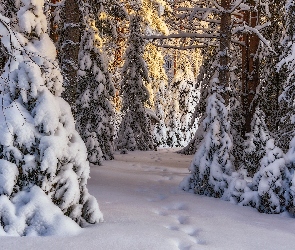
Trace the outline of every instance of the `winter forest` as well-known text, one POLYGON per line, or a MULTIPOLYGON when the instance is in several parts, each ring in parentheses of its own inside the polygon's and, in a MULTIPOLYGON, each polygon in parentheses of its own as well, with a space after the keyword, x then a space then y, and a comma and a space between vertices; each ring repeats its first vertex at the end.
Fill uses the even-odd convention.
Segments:
MULTIPOLYGON (((0 0, 0 105, 0 236, 31 236, 74 235, 82 228, 89 231, 90 225, 105 221, 99 206, 100 201, 88 189, 88 180, 96 170, 120 159, 165 152, 173 157, 186 160, 186 170, 178 184, 178 197, 187 195, 218 198, 215 202, 226 201, 237 210, 248 207, 259 214, 283 214, 293 221, 295 216, 295 2, 291 0, 278 1, 274 0, 0 0)), ((190 245, 178 243, 178 249, 191 249, 190 245)), ((180 216, 179 223, 186 224, 187 220, 180 216)), ((186 205, 170 210, 186 210, 186 205)), ((160 196, 161 201, 167 196, 160 196)))

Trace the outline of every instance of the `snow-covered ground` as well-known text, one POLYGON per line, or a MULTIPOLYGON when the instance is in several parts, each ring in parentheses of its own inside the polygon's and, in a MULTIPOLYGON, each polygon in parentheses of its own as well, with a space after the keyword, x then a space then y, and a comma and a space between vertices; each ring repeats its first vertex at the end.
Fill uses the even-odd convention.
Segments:
POLYGON ((44 249, 121 250, 138 250, 211 249, 247 249, 288 250, 295 249, 295 219, 280 215, 272 215, 262 214, 249 207, 240 207, 221 200, 187 193, 178 188, 179 183, 188 173, 187 168, 193 156, 178 155, 171 149, 162 149, 155 152, 130 152, 125 155, 115 154, 115 161, 106 161, 103 166, 92 166, 88 187, 90 192, 97 198, 104 216, 105 222, 82 230, 80 235, 69 237, 2 237, 0 243, 0 249, 26 249, 30 250, 39 249, 44 249))

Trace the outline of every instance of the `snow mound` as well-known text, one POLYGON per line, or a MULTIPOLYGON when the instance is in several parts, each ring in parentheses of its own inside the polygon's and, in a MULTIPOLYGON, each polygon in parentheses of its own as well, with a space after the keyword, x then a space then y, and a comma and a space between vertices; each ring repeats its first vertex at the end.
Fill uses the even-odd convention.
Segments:
POLYGON ((63 214, 63 213, 57 206, 53 204, 49 197, 37 186, 33 186, 29 190, 18 192, 11 200, 5 195, 0 195, 0 215, 1 219, 0 236, 49 236, 53 235, 66 236, 78 234, 82 229, 71 219, 63 214))

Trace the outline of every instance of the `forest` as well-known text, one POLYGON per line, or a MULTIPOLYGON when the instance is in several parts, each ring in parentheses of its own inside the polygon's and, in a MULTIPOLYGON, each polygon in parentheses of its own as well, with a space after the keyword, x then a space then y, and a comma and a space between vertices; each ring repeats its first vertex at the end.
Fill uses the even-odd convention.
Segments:
POLYGON ((295 2, 291 0, 282 1, 270 0, 0 0, 0 98, 2 105, 0 116, 0 235, 16 236, 39 235, 50 235, 67 225, 75 229, 102 222, 103 216, 95 197, 90 194, 86 185, 90 176, 90 166, 100 166, 106 161, 115 160, 115 151, 123 155, 141 151, 155 151, 165 148, 177 148, 177 153, 192 156, 192 162, 188 164, 189 172, 180 184, 181 189, 193 194, 217 198, 242 206, 252 207, 261 213, 272 214, 288 213, 291 217, 295 215, 295 2))

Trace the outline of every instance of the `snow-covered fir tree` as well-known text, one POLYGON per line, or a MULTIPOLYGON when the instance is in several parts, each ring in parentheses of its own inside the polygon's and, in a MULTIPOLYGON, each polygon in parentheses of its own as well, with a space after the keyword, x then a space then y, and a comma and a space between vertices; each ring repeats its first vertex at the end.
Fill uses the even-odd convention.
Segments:
POLYGON ((252 176, 257 172, 260 167, 260 162, 265 154, 265 148, 267 141, 271 138, 270 133, 265 123, 265 115, 263 111, 258 107, 257 107, 255 112, 253 118, 251 125, 251 132, 247 134, 247 139, 244 143, 244 148, 243 163, 244 167, 247 172, 247 175, 252 176))
POLYGON ((286 208, 291 214, 295 215, 295 137, 293 137, 290 143, 288 152, 286 153, 285 157, 286 165, 289 171, 288 180, 289 180, 288 184, 289 189, 288 190, 288 195, 286 199, 286 208))
POLYGON ((286 73, 287 77, 283 84, 283 90, 279 98, 280 104, 281 122, 278 133, 278 137, 281 137, 280 141, 283 148, 287 151, 285 156, 286 164, 290 173, 289 192, 289 199, 286 206, 287 210, 294 215, 295 213, 295 177, 294 173, 295 165, 295 141, 294 137, 295 133, 294 126, 295 121, 294 117, 294 102, 295 98, 294 94, 295 84, 295 73, 294 69, 295 61, 295 24, 294 20, 295 14, 295 5, 294 1, 290 0, 285 0, 285 30, 282 38, 281 43, 283 49, 282 53, 280 57, 280 61, 277 66, 279 71, 286 73))
POLYGON ((154 136, 157 147, 163 147, 167 146, 167 128, 165 122, 166 112, 165 108, 167 107, 167 101, 165 97, 165 96, 167 89, 167 82, 165 81, 160 81, 159 87, 157 92, 155 95, 155 103, 154 101, 155 113, 158 118, 159 118, 159 122, 154 126, 153 135, 154 136))
POLYGON ((171 105, 169 105, 166 118, 167 124, 167 145, 170 147, 183 147, 187 145, 194 136, 196 132, 197 128, 197 122, 193 117, 196 105, 199 99, 197 91, 195 87, 195 82, 194 75, 188 62, 186 62, 178 69, 175 75, 172 83, 170 87, 170 95, 171 105))
MULTIPOLYGON (((115 90, 107 66, 107 62, 103 48, 103 42, 96 25, 96 23, 91 8, 85 4, 83 11, 84 11, 84 33, 81 40, 79 56, 78 86, 77 90, 78 98, 76 102, 77 114, 77 122, 76 126, 82 137, 86 145, 88 152, 88 159, 91 163, 100 165, 102 160, 108 160, 113 159, 113 138, 114 130, 111 121, 114 114, 113 107, 110 100, 113 95, 115 90)), ((100 12, 103 12, 103 6, 101 2, 100 12)))
POLYGON ((1 78, 1 100, 3 112, 0 116, 1 137, 0 142, 1 151, 0 158, 0 214, 1 220, 0 233, 7 235, 52 235, 58 232, 63 233, 72 232, 78 226, 73 221, 77 222, 81 226, 102 221, 103 218, 95 198, 89 194, 86 185, 90 169, 85 145, 75 129, 75 125, 70 106, 60 96, 63 90, 62 83, 63 79, 56 59, 56 49, 46 32, 47 28, 46 18, 43 12, 43 1, 21 0, 17 5, 18 31, 10 29, 9 20, 1 16, 1 40, 10 55, 1 78))
POLYGON ((290 175, 285 162, 284 155, 281 149, 275 146, 273 138, 267 140, 265 147, 265 154, 260 163, 261 165, 259 171, 254 175, 253 180, 251 187, 252 191, 257 191, 258 199, 257 198, 258 204, 256 204, 258 211, 265 213, 280 213, 285 211, 288 200, 289 181, 290 175))
POLYGON ((195 82, 194 75, 192 71, 184 73, 188 68, 185 64, 183 72, 184 76, 178 75, 182 78, 178 79, 179 83, 179 105, 181 113, 181 131, 183 132, 184 142, 184 146, 188 144, 195 134, 197 129, 197 120, 193 117, 195 109, 197 103, 199 98, 198 93, 195 82))
POLYGON ((169 103, 169 109, 166 116, 166 126, 167 128, 166 143, 168 147, 180 147, 184 146, 184 138, 183 133, 181 129, 181 124, 180 119, 181 121, 181 115, 179 106, 178 95, 176 94, 177 88, 174 89, 176 93, 172 94, 169 90, 170 95, 168 103, 169 103))
POLYGON ((211 87, 212 91, 207 101, 206 116, 203 122, 204 130, 204 137, 198 149, 190 166, 190 175, 182 181, 181 186, 184 190, 195 192, 194 193, 221 198, 229 185, 230 181, 230 177, 233 171, 231 149, 232 151, 232 144, 231 137, 229 133, 230 129, 230 125, 228 121, 228 112, 223 99, 220 93, 218 93, 216 83, 219 82, 217 78, 213 78, 211 87))
MULTIPOLYGON (((158 147, 162 147, 166 146, 166 127, 165 120, 166 114, 167 100, 166 95, 167 95, 168 79, 164 67, 164 63, 163 50, 150 43, 145 47, 144 59, 147 64, 150 78, 150 82, 147 86, 150 95, 148 108, 149 106, 151 110, 153 110, 158 121, 153 127, 153 135, 156 143, 158 147)), ((146 28, 146 33, 151 32, 150 27, 146 28)))
POLYGON ((184 148, 179 151, 179 153, 190 155, 194 155, 200 145, 203 138, 204 133, 202 123, 205 118, 206 114, 206 107, 207 99, 209 96, 211 79, 213 78, 215 71, 215 66, 217 58, 216 53, 219 52, 215 49, 211 50, 203 51, 202 56, 203 60, 202 64, 199 69, 198 75, 196 81, 196 87, 199 93, 199 98, 197 103, 194 109, 194 114, 193 112, 191 123, 198 121, 198 127, 193 138, 191 140, 184 148))
POLYGON ((295 16, 295 5, 294 1, 288 0, 285 3, 285 30, 282 38, 281 39, 281 48, 283 48, 282 54, 280 56, 280 61, 277 66, 277 70, 281 73, 286 73, 286 78, 283 82, 283 90, 279 98, 279 104, 281 119, 278 134, 278 140, 282 148, 287 151, 290 143, 294 135, 294 125, 295 121, 294 116, 294 103, 295 95, 294 97, 295 83, 295 24, 294 20, 295 16))
POLYGON ((123 110, 122 108, 123 116, 119 130, 116 145, 118 149, 136 150, 134 149, 143 150, 149 150, 154 149, 154 144, 151 132, 151 124, 144 105, 149 100, 149 93, 144 83, 149 81, 147 66, 143 58, 144 48, 145 44, 144 40, 141 36, 142 32, 141 23, 142 23, 140 15, 132 15, 130 22, 130 33, 128 41, 128 47, 125 53, 125 62, 122 71, 121 91, 123 95, 123 110))

